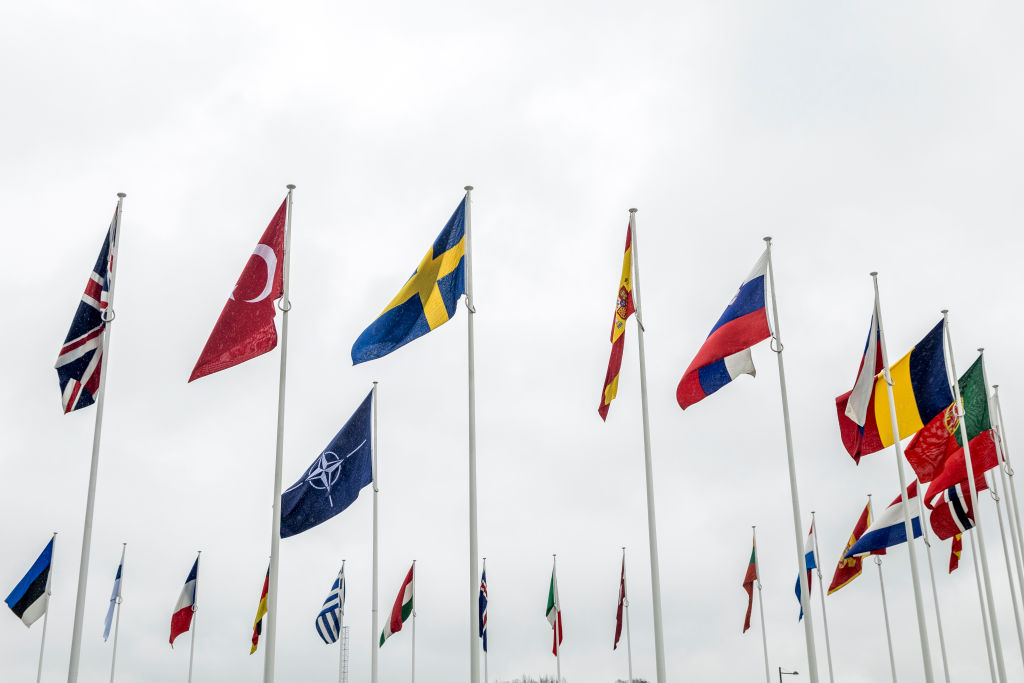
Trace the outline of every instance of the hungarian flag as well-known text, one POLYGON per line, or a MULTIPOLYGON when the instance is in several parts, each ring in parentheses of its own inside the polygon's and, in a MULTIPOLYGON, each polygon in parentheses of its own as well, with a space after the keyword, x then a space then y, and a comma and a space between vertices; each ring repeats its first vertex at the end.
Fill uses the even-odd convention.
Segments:
POLYGON ((254 250, 225 305, 190 377, 189 382, 241 363, 268 352, 277 346, 277 334, 274 322, 275 312, 275 301, 283 295, 284 250, 287 204, 287 198, 277 211, 254 250))
MULTIPOLYGON (((844 549, 830 585, 826 594, 830 595, 849 583, 861 574, 863 557, 847 557, 847 554, 869 527, 871 522, 870 501, 865 507, 844 549)), ((876 554, 884 554, 884 549, 876 554)))
POLYGON ((389 622, 385 625, 380 637, 379 646, 383 645, 388 638, 402 629, 404 622, 414 613, 414 576, 415 562, 414 562, 403 582, 391 612, 389 622))
POLYGON ((625 570, 625 557, 623 552, 622 566, 620 580, 620 584, 616 616, 616 626, 613 646, 613 650, 617 649, 617 646, 621 636, 623 621, 623 612, 627 600, 626 593, 625 570))
POLYGON ((255 653, 257 649, 259 638, 262 632, 263 618, 267 612, 267 600, 269 581, 269 566, 263 586, 254 624, 251 642, 252 642, 250 654, 255 653))
POLYGON ((962 534, 956 534, 953 539, 949 564, 949 573, 951 573, 958 568, 959 563, 962 552, 962 534))
POLYGON ((749 629, 753 602, 753 588, 755 583, 758 579, 757 569, 756 548, 756 540, 752 544, 752 549, 746 572, 742 586, 748 595, 748 604, 744 621, 743 634, 749 629))
POLYGON ((553 566, 546 611, 546 615, 553 632, 553 646, 552 653, 557 656, 563 639, 562 624, 562 617, 558 593, 555 569, 553 566))
POLYGON ((631 228, 627 226, 627 233, 622 271, 611 335, 612 350, 604 384, 598 411, 603 420, 606 420, 611 401, 616 397, 624 346, 624 337, 626 321, 635 311, 632 293, 631 267, 632 263, 631 254, 631 228))

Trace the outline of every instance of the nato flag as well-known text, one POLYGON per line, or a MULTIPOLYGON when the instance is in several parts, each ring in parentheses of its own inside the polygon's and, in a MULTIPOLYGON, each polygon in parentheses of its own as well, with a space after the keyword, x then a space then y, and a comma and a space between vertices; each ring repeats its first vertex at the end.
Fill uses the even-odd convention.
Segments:
POLYGON ((361 489, 372 483, 371 416, 372 391, 330 443, 293 486, 282 493, 281 538, 293 536, 322 523, 343 511, 356 500, 361 489))

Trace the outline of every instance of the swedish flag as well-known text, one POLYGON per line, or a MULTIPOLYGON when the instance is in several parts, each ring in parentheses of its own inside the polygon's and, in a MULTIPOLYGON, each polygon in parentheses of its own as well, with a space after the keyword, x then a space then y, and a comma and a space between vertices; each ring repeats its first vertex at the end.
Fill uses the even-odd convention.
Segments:
POLYGON ((360 334, 351 351, 353 365, 382 357, 447 322, 455 313, 458 299, 465 291, 465 197, 459 205, 410 278, 378 317, 360 334))

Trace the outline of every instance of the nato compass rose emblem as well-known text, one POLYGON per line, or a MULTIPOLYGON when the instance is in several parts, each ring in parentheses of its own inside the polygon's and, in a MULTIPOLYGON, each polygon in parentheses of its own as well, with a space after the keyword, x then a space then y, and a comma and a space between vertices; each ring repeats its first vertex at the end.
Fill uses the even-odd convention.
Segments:
POLYGON ((344 456, 340 456, 332 451, 325 450, 308 470, 303 482, 294 486, 285 493, 291 491, 305 483, 313 488, 326 491, 330 507, 333 507, 333 501, 330 492, 340 475, 343 464, 367 443, 364 439, 357 447, 344 456))

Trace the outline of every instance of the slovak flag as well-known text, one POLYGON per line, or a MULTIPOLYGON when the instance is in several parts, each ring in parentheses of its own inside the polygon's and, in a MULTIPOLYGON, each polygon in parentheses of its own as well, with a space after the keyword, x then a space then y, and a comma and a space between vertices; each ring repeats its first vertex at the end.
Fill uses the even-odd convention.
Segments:
MULTIPOLYGON (((817 568, 815 549, 815 534, 813 521, 805 545, 805 555, 804 560, 807 572, 808 600, 812 591, 812 570, 817 568)), ((800 605, 800 611, 798 621, 802 619, 803 615, 802 594, 800 581, 798 576, 796 581, 795 590, 795 594, 800 605)))
POLYGON ((750 351, 753 345, 771 336, 766 309, 766 278, 768 263, 767 249, 758 260, 715 325, 678 384, 676 395, 680 408, 685 409, 718 390, 742 374, 756 375, 750 351))
MULTIPOLYGON (((894 500, 865 531, 860 538, 846 553, 844 557, 853 557, 880 553, 884 549, 907 541, 904 514, 904 507, 901 496, 897 496, 894 500)), ((920 537, 922 533, 918 499, 918 483, 915 479, 907 489, 907 502, 911 515, 913 534, 915 538, 920 537)))
POLYGON ((169 641, 172 647, 175 639, 181 634, 190 629, 194 613, 196 608, 197 580, 199 556, 195 562, 188 575, 173 612, 171 619, 170 637, 169 641))
POLYGON ((270 351, 277 346, 277 334, 275 324, 275 301, 283 295, 284 249, 288 198, 286 198, 274 216, 255 248, 225 305, 188 381, 191 382, 199 378, 239 364, 270 351))

